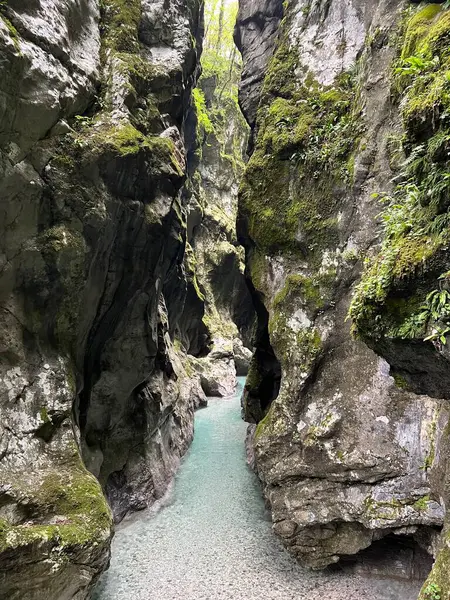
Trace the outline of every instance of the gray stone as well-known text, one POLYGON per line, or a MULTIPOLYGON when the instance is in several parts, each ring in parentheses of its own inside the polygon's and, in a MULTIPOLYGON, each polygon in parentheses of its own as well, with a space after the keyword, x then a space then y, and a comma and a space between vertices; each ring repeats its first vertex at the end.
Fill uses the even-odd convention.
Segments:
POLYGON ((283 0, 241 0, 239 4, 239 10, 235 33, 235 41, 242 55, 243 61, 243 70, 240 88, 240 102, 244 115, 251 126, 255 125, 260 92, 264 79, 267 64, 272 55, 279 23, 283 14, 283 0))
MULTIPOLYGON (((292 554, 309 567, 322 568, 344 556, 356 554, 390 532, 419 536, 430 527, 441 527, 445 509, 434 482, 431 467, 438 468, 437 450, 449 415, 439 401, 397 389, 387 364, 362 343, 353 339, 346 317, 351 296, 351 287, 361 274, 358 256, 379 243, 378 207, 370 192, 390 189, 392 176, 386 145, 389 135, 399 127, 397 108, 392 104, 389 78, 394 52, 387 40, 395 35, 400 16, 399 5, 388 0, 320 2, 290 1, 281 31, 266 36, 266 29, 277 30, 276 11, 264 1, 241 3, 237 38, 245 60, 242 103, 253 125, 261 91, 261 79, 247 77, 256 63, 263 74, 270 54, 281 44, 299 57, 293 80, 293 89, 313 76, 319 86, 332 85, 340 74, 353 68, 360 100, 363 133, 354 153, 356 178, 333 189, 337 234, 330 242, 315 261, 316 246, 302 246, 303 222, 298 222, 297 247, 272 248, 263 237, 252 237, 243 202, 238 219, 240 240, 246 247, 247 273, 255 273, 253 298, 259 319, 255 353, 243 397, 244 414, 249 422, 260 422, 254 434, 255 466, 264 486, 264 494, 271 508, 274 529, 292 554), (295 276, 309 281, 326 276, 329 283, 320 283, 322 301, 316 309, 304 290, 290 293, 287 301, 280 300, 295 276), (307 359, 308 333, 315 330, 319 349, 312 360, 307 359), (351 251, 357 257, 353 262, 345 258, 351 251), (256 269, 253 262, 254 253, 259 253, 256 269), (368 44, 375 35, 382 42, 368 44)), ((326 187, 327 175, 318 168, 312 180, 301 179, 294 147, 291 162, 296 167, 283 171, 289 179, 289 192, 295 201, 296 186, 309 185, 320 195, 326 187)), ((266 156, 276 152, 257 137, 273 97, 263 97, 254 131, 259 161, 264 147, 266 156)), ((276 158, 282 163, 289 164, 289 155, 276 158)))
MULTIPOLYGON (((198 378, 187 375, 185 353, 176 351, 169 333, 168 314, 182 310, 188 285, 182 266, 186 234, 184 216, 186 209, 179 197, 186 170, 182 121, 189 108, 189 95, 197 73, 201 26, 201 16, 195 3, 177 2, 159 23, 172 33, 169 63, 163 68, 153 55, 168 42, 163 32, 143 47, 165 87, 151 79, 144 84, 160 91, 154 105, 162 114, 153 130, 132 130, 146 97, 130 99, 131 76, 123 56, 112 51, 100 58, 100 18, 98 2, 22 2, 13 0, 1 10, 0 155, 1 246, 0 299, 1 402, 0 449, 0 597, 46 599, 86 598, 99 574, 108 565, 112 520, 100 486, 85 467, 80 457, 101 483, 117 521, 129 511, 143 508, 162 496, 193 436, 193 410, 206 401, 198 378), (180 293, 163 298, 164 283, 175 268, 180 293), (108 81, 105 105, 99 105, 95 97, 102 77, 108 81), (136 143, 130 152, 122 151, 115 132, 123 133, 125 146, 136 143)), ((143 5, 141 36, 146 40, 163 8, 143 5)), ((201 322, 203 307, 199 305, 197 322, 201 322)))

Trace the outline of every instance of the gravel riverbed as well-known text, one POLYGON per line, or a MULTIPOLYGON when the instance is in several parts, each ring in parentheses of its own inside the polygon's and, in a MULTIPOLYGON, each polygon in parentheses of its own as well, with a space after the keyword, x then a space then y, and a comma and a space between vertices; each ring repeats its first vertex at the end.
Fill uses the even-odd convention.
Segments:
POLYGON ((195 438, 192 447, 184 461, 171 491, 160 507, 136 515, 119 526, 113 543, 111 567, 103 576, 94 594, 95 600, 416 600, 420 583, 359 577, 347 572, 312 572, 301 567, 286 553, 272 532, 256 478, 245 463, 244 437, 247 425, 240 419, 239 397, 241 385, 234 398, 210 401, 208 407, 197 413, 195 438))

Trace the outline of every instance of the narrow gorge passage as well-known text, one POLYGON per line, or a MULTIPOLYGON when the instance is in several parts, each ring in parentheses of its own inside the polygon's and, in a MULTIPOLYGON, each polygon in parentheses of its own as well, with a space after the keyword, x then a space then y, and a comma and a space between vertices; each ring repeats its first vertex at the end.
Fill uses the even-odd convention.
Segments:
POLYGON ((450 17, 449 0, 0 0, 0 600, 450 600, 450 17))
POLYGON ((181 467, 172 490, 158 512, 153 509, 133 517, 119 527, 113 542, 111 567, 104 575, 94 595, 94 600, 239 600, 243 599, 274 600, 320 600, 413 600, 417 595, 421 584, 389 580, 363 579, 342 571, 334 573, 315 572, 304 569, 290 557, 273 534, 269 517, 265 509, 257 479, 246 464, 244 445, 246 425, 240 418, 240 397, 244 381, 241 377, 235 396, 228 399, 211 399, 208 407, 197 412, 193 445, 181 467))

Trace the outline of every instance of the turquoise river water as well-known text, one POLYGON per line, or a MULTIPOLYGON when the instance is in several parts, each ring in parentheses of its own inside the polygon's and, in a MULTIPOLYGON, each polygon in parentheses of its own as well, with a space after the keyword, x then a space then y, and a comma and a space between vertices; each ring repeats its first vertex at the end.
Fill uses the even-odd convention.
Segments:
POLYGON ((284 551, 271 529, 271 524, 262 499, 260 487, 255 475, 246 465, 244 443, 246 424, 241 420, 239 400, 243 383, 241 379, 235 396, 229 399, 211 399, 208 407, 197 412, 195 423, 195 436, 191 449, 182 464, 172 489, 159 511, 151 510, 140 513, 119 526, 113 542, 111 567, 101 580, 94 594, 94 600, 351 600, 415 600, 419 585, 386 580, 366 579, 344 572, 312 572, 302 568, 284 551))

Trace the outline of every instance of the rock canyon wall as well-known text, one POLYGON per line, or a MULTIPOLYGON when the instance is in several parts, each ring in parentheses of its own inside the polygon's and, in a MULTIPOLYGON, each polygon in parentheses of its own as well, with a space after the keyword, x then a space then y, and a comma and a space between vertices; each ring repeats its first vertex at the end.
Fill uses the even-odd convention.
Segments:
POLYGON ((440 536, 446 505, 446 472, 448 407, 446 401, 446 317, 447 187, 444 168, 448 165, 447 118, 447 46, 450 12, 441 4, 417 4, 388 0, 305 0, 242 2, 235 36, 244 61, 240 103, 253 130, 250 159, 240 188, 238 235, 246 250, 246 273, 259 319, 256 346, 243 400, 256 467, 272 512, 273 527, 291 553, 305 564, 317 569, 356 554, 387 535, 409 536, 438 561, 422 594, 425 599, 432 583, 448 595, 448 575, 442 575, 441 557, 448 554, 445 537, 440 536))
POLYGON ((193 413, 211 395, 227 396, 234 390, 237 375, 248 374, 242 401, 244 417, 250 423, 248 444, 278 534, 289 551, 304 565, 319 569, 356 555, 381 540, 409 539, 412 556, 409 577, 415 576, 414 547, 437 560, 420 598, 450 598, 448 527, 448 334, 450 330, 450 289, 448 285, 449 129, 449 50, 450 12, 445 3, 414 3, 404 0, 241 0, 235 37, 243 59, 240 101, 246 124, 229 89, 233 80, 200 65, 204 32, 203 5, 199 0, 7 0, 0 3, 0 207, 0 599, 87 599, 100 573, 107 567, 114 522, 161 499, 193 436, 193 413))
POLYGON ((235 172, 217 184, 229 204, 221 207, 222 197, 198 202, 208 165, 203 159, 204 177, 194 156, 205 140, 198 138, 198 115, 191 94, 199 75, 203 32, 203 4, 195 0, 177 0, 169 4, 158 0, 44 1, 7 0, 0 5, 0 120, 1 276, 0 287, 1 368, 0 437, 0 598, 84 599, 108 561, 113 522, 160 499, 193 436, 193 410, 206 401, 206 395, 231 393, 236 382, 235 357, 241 375, 247 369, 249 351, 242 343, 248 343, 254 312, 243 279, 242 254, 230 225, 237 206, 235 172), (227 214, 226 224, 208 213, 219 210, 227 214), (228 326, 217 334, 221 318, 228 326))

